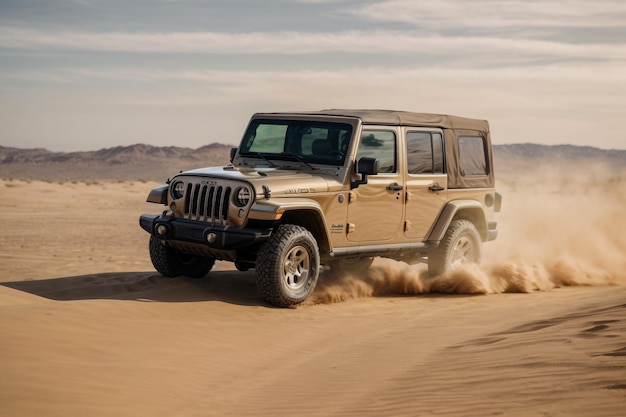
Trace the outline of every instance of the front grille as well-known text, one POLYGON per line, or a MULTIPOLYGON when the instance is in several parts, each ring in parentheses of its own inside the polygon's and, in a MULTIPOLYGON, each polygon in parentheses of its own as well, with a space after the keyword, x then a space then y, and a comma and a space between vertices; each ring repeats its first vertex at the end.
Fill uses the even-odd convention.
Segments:
POLYGON ((232 191, 230 186, 200 184, 196 183, 189 183, 186 188, 184 204, 184 217, 188 219, 213 223, 220 222, 223 224, 227 223, 230 196, 232 191))

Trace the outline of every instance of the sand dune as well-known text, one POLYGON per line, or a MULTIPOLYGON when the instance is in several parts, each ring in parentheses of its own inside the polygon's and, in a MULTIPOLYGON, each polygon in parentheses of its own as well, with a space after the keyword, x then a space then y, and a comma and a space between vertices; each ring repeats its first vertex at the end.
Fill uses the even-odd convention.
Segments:
POLYGON ((147 236, 136 224, 140 212, 155 212, 155 206, 143 202, 153 184, 138 182, 75 182, 1 181, 0 204, 5 220, 0 238, 0 415, 5 416, 270 416, 438 416, 622 416, 626 407, 626 231, 626 182, 622 176, 599 169, 565 181, 560 174, 525 176, 523 181, 503 178, 500 187, 505 196, 498 241, 485 247, 483 266, 428 280, 420 267, 379 259, 365 276, 336 276, 325 270, 312 301, 295 309, 277 309, 265 304, 256 292, 253 272, 239 273, 227 263, 219 263, 208 279, 164 278, 153 271, 147 253, 147 236))

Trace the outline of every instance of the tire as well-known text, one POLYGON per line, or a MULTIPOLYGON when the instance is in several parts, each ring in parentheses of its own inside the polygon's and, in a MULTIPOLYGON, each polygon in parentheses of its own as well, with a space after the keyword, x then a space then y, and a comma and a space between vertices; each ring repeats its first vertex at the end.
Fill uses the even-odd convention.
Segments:
POLYGON ((481 255, 481 238, 474 224, 467 220, 454 220, 451 223, 438 247, 433 250, 429 255, 428 260, 428 265, 429 275, 433 276, 440 275, 453 270, 465 263, 480 263, 481 255))
POLYGON ((254 264, 246 262, 239 261, 235 261, 234 264, 236 269, 241 272, 245 272, 252 268, 254 268, 254 264))
POLYGON ((331 270, 341 274, 345 273, 349 273, 360 274, 365 273, 369 269, 373 262, 374 258, 372 257, 366 257, 364 258, 360 258, 346 259, 334 261, 328 264, 331 270))
POLYGON ((316 240, 308 230, 300 226, 287 224, 279 226, 277 230, 261 248, 257 256, 256 267, 256 280, 258 291, 266 301, 280 307, 289 307, 299 304, 308 298, 315 288, 319 274, 319 250, 316 240))
POLYGON ((153 236, 151 236, 149 246, 151 260, 153 265, 158 272, 167 277, 174 277, 182 275, 194 278, 200 278, 206 276, 215 264, 215 259, 194 255, 185 254, 169 246, 164 245, 161 241, 153 236))

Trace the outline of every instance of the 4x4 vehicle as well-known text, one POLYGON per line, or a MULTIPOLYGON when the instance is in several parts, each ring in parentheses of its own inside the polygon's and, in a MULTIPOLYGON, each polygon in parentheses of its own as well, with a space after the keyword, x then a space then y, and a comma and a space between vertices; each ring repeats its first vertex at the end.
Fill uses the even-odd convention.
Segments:
POLYGON ((339 270, 365 271, 377 255, 409 263, 427 262, 430 274, 437 275, 452 270, 464 262, 480 262, 482 242, 496 239, 497 229, 494 213, 500 210, 501 197, 495 190, 489 127, 487 121, 443 115, 381 110, 326 110, 317 112, 261 113, 252 116, 239 147, 231 149, 231 165, 181 172, 150 192, 147 201, 165 205, 167 209, 160 215, 141 215, 139 225, 151 235, 149 246, 152 263, 158 272, 169 277, 181 275, 199 277, 206 275, 217 260, 233 261, 239 271, 255 268, 258 291, 268 302, 285 307, 301 303, 314 291, 322 265, 339 270))

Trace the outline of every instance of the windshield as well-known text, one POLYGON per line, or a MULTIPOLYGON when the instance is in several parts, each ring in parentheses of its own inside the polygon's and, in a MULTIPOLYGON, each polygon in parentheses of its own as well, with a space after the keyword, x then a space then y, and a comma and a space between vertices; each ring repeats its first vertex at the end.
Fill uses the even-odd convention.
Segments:
POLYGON ((248 157, 257 157, 263 159, 298 161, 307 165, 313 163, 340 166, 344 163, 352 132, 352 126, 348 124, 327 122, 294 120, 268 120, 258 119, 251 122, 244 136, 239 154, 248 157))

